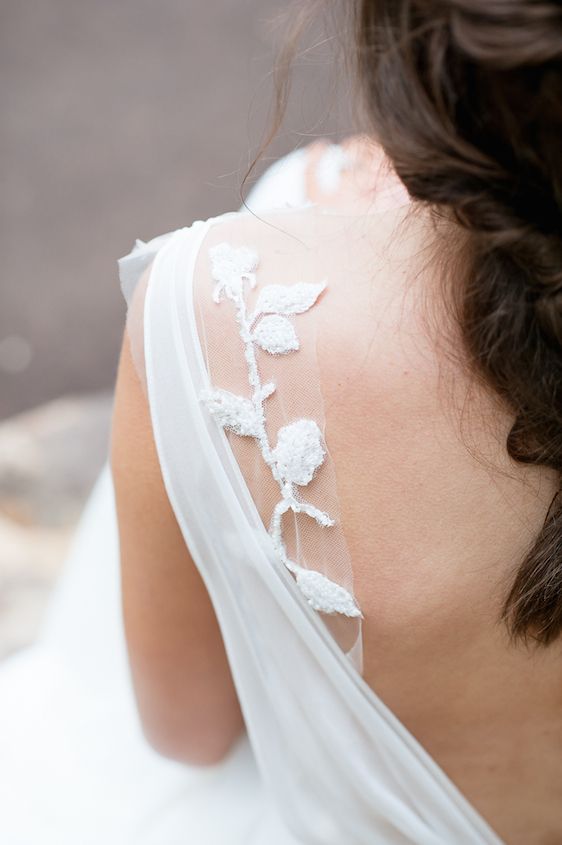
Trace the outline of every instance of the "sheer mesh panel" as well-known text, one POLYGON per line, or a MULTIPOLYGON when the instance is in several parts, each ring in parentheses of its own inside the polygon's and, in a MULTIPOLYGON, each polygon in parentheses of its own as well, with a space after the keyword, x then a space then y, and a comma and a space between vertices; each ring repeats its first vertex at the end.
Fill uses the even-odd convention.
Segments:
MULTIPOLYGON (((325 438, 325 419, 317 348, 318 330, 329 303, 331 266, 322 256, 322 241, 314 233, 313 216, 304 210, 297 221, 291 214, 290 229, 286 228, 289 218, 281 214, 264 221, 245 215, 224 220, 212 228, 202 244, 196 264, 194 287, 195 305, 201 342, 213 386, 244 398, 252 397, 245 346, 240 334, 241 327, 234 302, 226 296, 217 303, 212 299, 216 282, 213 278, 212 256, 215 247, 227 244, 235 250, 251 249, 258 257, 255 288, 247 281, 243 292, 248 312, 253 311, 265 286, 278 285, 288 289, 300 282, 309 285, 327 284, 308 310, 285 316, 293 328, 299 347, 285 353, 273 354, 255 345, 261 385, 273 383, 276 389, 264 403, 266 434, 270 446, 276 447, 281 429, 303 419, 315 421, 321 431, 325 458, 307 484, 297 486, 299 498, 330 517, 334 524, 324 526, 307 514, 288 511, 282 518, 282 535, 288 558, 304 569, 318 572, 353 595, 353 583, 351 562, 340 520, 335 470, 325 438)), ((263 456, 257 438, 227 431, 230 444, 265 526, 270 528, 276 504, 281 500, 280 488, 263 456)), ((322 618, 345 652, 353 651, 354 662, 360 663, 360 618, 350 618, 339 613, 320 613, 322 618)))

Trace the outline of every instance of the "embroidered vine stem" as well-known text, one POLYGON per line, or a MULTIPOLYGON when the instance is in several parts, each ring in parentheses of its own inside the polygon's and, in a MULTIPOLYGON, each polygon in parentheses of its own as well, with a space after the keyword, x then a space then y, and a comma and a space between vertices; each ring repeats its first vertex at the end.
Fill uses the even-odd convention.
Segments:
POLYGON ((270 468, 276 481, 282 486, 283 480, 279 473, 273 456, 266 429, 263 410, 264 396, 264 390, 260 379, 252 328, 260 317, 254 314, 250 322, 247 317, 247 310, 243 285, 242 291, 234 300, 237 309, 236 318, 240 328, 240 334, 244 343, 245 355, 248 366, 250 386, 253 390, 252 401, 258 414, 259 426, 258 440, 264 459, 270 468))
POLYGON ((252 401, 257 413, 259 431, 257 437, 264 458, 280 488, 283 499, 276 504, 270 524, 270 532, 280 543, 285 565, 293 572, 303 569, 287 556, 285 547, 281 539, 281 518, 289 510, 298 513, 304 513, 314 519, 321 525, 327 527, 334 525, 334 521, 324 512, 309 503, 300 501, 295 494, 295 485, 283 478, 278 469, 267 434, 263 406, 265 399, 264 390, 259 373, 253 329, 263 315, 261 311, 254 311, 248 319, 246 300, 244 296, 244 287, 242 283, 240 293, 233 298, 236 308, 236 318, 240 328, 240 336, 244 343, 245 357, 248 365, 249 383, 253 390, 252 401))

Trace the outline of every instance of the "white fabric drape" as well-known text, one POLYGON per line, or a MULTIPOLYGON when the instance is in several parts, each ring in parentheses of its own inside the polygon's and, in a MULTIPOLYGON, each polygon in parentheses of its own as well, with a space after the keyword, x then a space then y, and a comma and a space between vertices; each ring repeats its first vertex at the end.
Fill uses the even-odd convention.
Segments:
POLYGON ((289 827, 302 842, 329 845, 343 842, 434 845, 438 843, 499 843, 496 836, 424 750, 360 678, 297 591, 293 580, 280 565, 226 437, 200 403, 200 392, 210 385, 198 339, 191 287, 199 247, 214 221, 176 232, 159 251, 154 264, 145 309, 145 349, 149 395, 155 437, 168 493, 187 543, 208 588, 219 619, 253 747, 262 774, 289 827))

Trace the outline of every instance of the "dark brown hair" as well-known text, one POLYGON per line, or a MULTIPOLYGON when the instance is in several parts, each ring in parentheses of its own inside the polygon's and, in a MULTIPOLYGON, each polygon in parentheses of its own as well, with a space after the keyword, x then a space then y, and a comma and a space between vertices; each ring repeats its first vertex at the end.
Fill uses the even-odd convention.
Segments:
MULTIPOLYGON (((355 49, 352 57, 347 36, 343 38, 344 59, 355 60, 363 99, 375 135, 413 199, 452 219, 463 233, 468 261, 463 281, 449 286, 453 306, 471 367, 511 410, 514 419, 505 447, 514 461, 552 468, 562 479, 562 0, 354 0, 345 0, 344 21, 355 15, 355 49)), ((519 568, 506 596, 501 616, 514 640, 546 646, 562 635, 562 487, 548 509, 543 527, 519 568)), ((249 172, 280 127, 289 91, 289 67, 306 26, 322 10, 335 8, 325 0, 300 1, 277 66, 277 108, 271 130, 249 172)))
MULTIPOLYGON (((562 2, 533 0, 359 0, 357 14, 359 74, 376 135, 413 198, 449 214, 467 235, 470 261, 465 280, 456 292, 458 320, 472 366, 513 410, 514 422, 505 445, 513 460, 562 470, 562 2)), ((558 495, 551 505, 543 528, 521 566, 506 598, 502 616, 514 638, 546 645, 562 634, 562 496, 558 495)))

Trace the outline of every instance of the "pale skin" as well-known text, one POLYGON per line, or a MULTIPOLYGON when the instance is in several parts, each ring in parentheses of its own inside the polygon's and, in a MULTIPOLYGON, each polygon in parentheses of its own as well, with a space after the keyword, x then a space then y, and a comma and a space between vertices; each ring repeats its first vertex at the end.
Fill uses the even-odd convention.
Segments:
MULTIPOLYGON (((508 645, 505 629, 497 623, 503 584, 540 526, 558 480, 548 472, 510 464, 504 446, 511 419, 485 391, 468 397, 473 388, 462 370, 450 372, 447 358, 436 362, 431 343, 424 347, 415 309, 408 309, 401 276, 386 272, 373 281, 364 274, 367 254, 359 242, 349 256, 343 243, 329 255, 329 267, 344 284, 331 287, 332 303, 318 337, 326 415, 326 434, 338 471, 338 490, 344 526, 353 561, 355 586, 365 617, 365 678, 509 845, 556 845, 562 842, 562 684, 560 680, 561 643, 536 654, 508 645), (461 410, 469 427, 458 432, 461 410), (373 315, 384 315, 373 332, 373 315), (486 470, 486 459, 502 471, 486 470)), ((176 523, 164 489, 151 430, 148 407, 125 337, 117 382, 112 451, 120 535, 125 626, 138 706, 147 738, 163 754, 189 763, 210 764, 221 760, 243 731, 243 722, 214 611, 176 523)), ((344 173, 341 195, 324 195, 313 179, 322 144, 310 148, 309 197, 326 206, 353 204, 354 173, 344 173)), ((424 222, 408 234, 424 245, 424 222)), ((410 240, 393 240, 397 252, 410 240)), ((418 284, 430 288, 432 280, 421 276, 418 284)))
POLYGON ((111 446, 111 461, 118 515, 124 623, 137 704, 145 734, 151 745, 163 755, 183 762, 200 765, 214 764, 225 756, 243 730, 243 721, 217 620, 205 586, 188 552, 166 494, 155 447, 146 397, 134 364, 127 335, 122 346, 116 387, 111 446))

